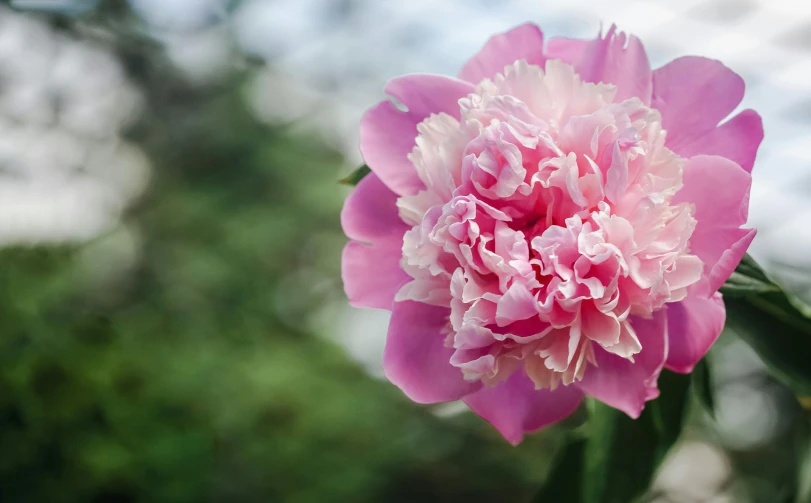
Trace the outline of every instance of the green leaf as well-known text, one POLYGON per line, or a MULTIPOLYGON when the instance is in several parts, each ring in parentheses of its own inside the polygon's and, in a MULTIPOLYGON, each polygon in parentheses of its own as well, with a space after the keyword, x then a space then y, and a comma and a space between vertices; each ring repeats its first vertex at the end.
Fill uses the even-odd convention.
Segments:
POLYGON ((555 464, 547 477, 544 485, 534 498, 532 503, 569 502, 575 503, 582 500, 582 479, 586 440, 582 438, 577 438, 570 441, 564 448, 562 453, 558 454, 555 464))
POLYGON ((756 261, 749 255, 745 254, 738 266, 736 267, 736 271, 746 276, 752 277, 752 278, 767 282, 772 282, 756 261))
POLYGON ((779 291, 780 287, 770 282, 765 282, 740 273, 736 271, 730 277, 725 284, 721 287, 720 292, 726 296, 742 296, 770 292, 779 291))
POLYGON ((706 357, 694 367, 692 374, 692 388, 699 401, 710 415, 715 418, 715 413, 714 392, 710 367, 706 357))
POLYGON ((351 174, 344 178, 339 180, 340 184, 355 186, 367 175, 371 172, 370 168, 365 164, 353 171, 351 174))
POLYGON ((657 447, 655 462, 657 466, 661 462, 678 439, 681 433, 688 403, 691 379, 689 375, 679 374, 664 370, 659 377, 658 384, 660 391, 660 398, 648 403, 646 410, 642 413, 643 418, 648 413, 656 427, 659 439, 659 443, 657 447))
POLYGON ((808 355, 811 355, 811 308, 792 295, 783 291, 768 279, 763 271, 748 255, 735 271, 757 282, 768 282, 773 285, 773 289, 724 290, 724 299, 727 311, 727 326, 750 345, 767 365, 775 376, 798 393, 811 395, 811 366, 808 355))
POLYGON ((780 287, 770 280, 756 262, 747 253, 730 277, 725 283, 720 290, 723 295, 728 297, 731 296, 737 297, 755 294, 780 291, 780 287))
POLYGON ((736 299, 725 298, 727 313, 727 325, 754 349, 778 379, 797 392, 811 395, 811 365, 808 360, 811 353, 811 324, 800 312, 795 309, 782 292, 777 292, 772 294, 736 299))
POLYGON ((721 290, 723 294, 727 312, 727 326, 750 345, 767 365, 775 376, 798 393, 811 395, 811 367, 807 358, 811 351, 811 308, 792 295, 784 291, 768 277, 762 269, 750 256, 746 255, 721 290))
POLYGON ((635 421, 622 412, 594 400, 590 401, 590 433, 585 449, 585 464, 582 503, 628 503, 634 501, 645 493, 660 463, 680 435, 690 382, 690 376, 663 371, 659 380, 660 398, 648 403, 640 417, 635 421))

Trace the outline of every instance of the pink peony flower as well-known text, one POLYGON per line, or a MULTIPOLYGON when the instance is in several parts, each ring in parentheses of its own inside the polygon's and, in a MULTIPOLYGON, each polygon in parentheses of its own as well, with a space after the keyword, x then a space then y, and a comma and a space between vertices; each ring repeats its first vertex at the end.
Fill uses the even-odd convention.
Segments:
POLYGON ((763 134, 760 116, 748 109, 725 121, 744 96, 744 80, 717 61, 684 56, 652 72, 641 42, 614 29, 590 41, 554 38, 545 43, 539 27, 527 24, 491 38, 455 78, 432 75, 408 75, 391 80, 385 91, 405 107, 383 100, 362 118, 360 147, 371 172, 346 200, 341 222, 351 241, 343 252, 343 280, 351 305, 392 310, 383 364, 387 377, 417 403, 462 400, 515 444, 525 435, 571 414, 587 394, 634 417, 658 394, 657 379, 663 367, 688 374, 723 330, 725 311, 719 289, 741 259, 756 232, 745 228, 752 165, 763 134))

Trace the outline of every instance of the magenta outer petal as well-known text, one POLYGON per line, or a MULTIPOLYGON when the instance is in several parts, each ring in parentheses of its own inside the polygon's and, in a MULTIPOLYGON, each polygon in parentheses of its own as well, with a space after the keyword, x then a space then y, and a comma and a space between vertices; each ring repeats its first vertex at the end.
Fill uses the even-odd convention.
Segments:
POLYGON ((719 155, 731 159, 747 171, 751 171, 758 148, 763 136, 762 122, 758 114, 751 110, 744 111, 719 127, 720 123, 738 106, 744 95, 745 85, 743 79, 718 61, 700 57, 689 56, 675 60, 653 72, 653 97, 651 105, 662 113, 662 125, 667 131, 667 146, 683 157, 687 158, 701 154, 719 155))
POLYGON ((445 346, 446 331, 450 309, 411 301, 394 303, 383 359, 383 366, 385 374, 390 381, 397 386, 412 400, 419 403, 433 403, 457 400, 481 388, 482 383, 465 381, 460 369, 451 365, 450 360, 454 350, 445 346))
POLYGON ((590 43, 589 40, 574 39, 563 37, 553 37, 548 41, 545 54, 547 60, 560 60, 568 64, 573 65, 579 62, 590 43))
POLYGON ((444 112, 458 118, 459 114, 458 100, 474 90, 471 84, 449 77, 434 75, 414 74, 393 79, 386 87, 386 93, 397 99, 407 107, 409 111, 401 111, 390 101, 381 102, 367 111, 361 119, 360 130, 360 147, 363 157, 367 164, 391 190, 400 195, 413 195, 425 186, 419 178, 413 165, 407 157, 414 147, 417 134, 417 125, 431 114, 444 112))
POLYGON ((534 24, 528 23, 517 27, 507 32, 495 35, 489 39, 478 53, 466 62, 459 74, 459 78, 477 85, 486 78, 493 78, 496 74, 504 72, 504 67, 522 59, 533 65, 544 66, 545 60, 543 52, 543 35, 540 28, 534 24))
POLYGON ((719 289, 732 273, 754 237, 755 230, 739 228, 747 221, 751 175, 734 162, 719 156, 701 156, 692 157, 685 166, 683 178, 684 186, 675 196, 673 202, 678 203, 687 202, 695 205, 696 228, 690 240, 690 252, 698 256, 704 263, 704 271, 707 281, 703 282, 706 289, 703 293, 707 296, 719 289))
POLYGON ((398 196, 387 187, 374 173, 370 173, 361 180, 346 200, 341 215, 341 224, 346 235, 352 239, 367 242, 373 242, 385 237, 396 236, 402 237, 405 232, 409 227, 400 219, 396 201, 398 196))
POLYGON ((407 156, 415 145, 416 127, 422 118, 400 111, 392 102, 384 101, 366 111, 361 119, 360 126, 360 149, 366 163, 390 189, 400 195, 414 194, 425 187, 420 180, 412 163, 408 160, 407 156))
POLYGON ((747 109, 700 138, 694 140, 673 150, 682 156, 688 158, 699 154, 718 155, 729 159, 738 164, 746 171, 751 173, 759 146, 764 136, 762 120, 757 112, 747 109))
POLYGON ((742 78, 718 61, 701 57, 687 56, 675 60, 653 72, 653 97, 651 105, 662 113, 662 125, 668 132, 667 141, 668 147, 677 151, 679 146, 702 136, 713 129, 734 110, 743 98, 745 86, 742 78))
POLYGON ((756 229, 739 229, 739 239, 732 244, 731 247, 724 251, 718 261, 710 272, 708 279, 708 284, 707 293, 714 292, 721 288, 725 282, 731 275, 744 256, 756 234, 756 229))
POLYGON ((679 303, 669 304, 667 308, 669 349, 666 364, 666 368, 675 372, 684 373, 691 373, 693 368, 704 356, 717 339, 724 328, 726 312, 721 294, 716 292, 709 299, 700 295, 692 294, 679 303))
POLYGON ((640 99, 644 104, 649 105, 651 101, 652 89, 652 75, 649 61, 643 46, 639 39, 631 35, 616 31, 616 26, 612 25, 604 38, 599 36, 584 49, 581 58, 573 65, 584 81, 596 83, 600 82, 613 84, 617 86, 616 103, 635 97, 640 99))
POLYGON ((583 379, 577 385, 581 390, 608 405, 624 412, 634 419, 638 418, 644 408, 645 402, 658 397, 659 393, 657 382, 667 356, 668 338, 667 315, 663 310, 655 313, 650 321, 637 317, 632 317, 632 325, 642 346, 642 351, 634 356, 634 362, 609 353, 595 346, 597 366, 588 368, 583 379))
POLYGON ((342 256, 342 278, 345 292, 352 306, 384 309, 391 310, 394 297, 401 286, 411 279, 400 267, 401 247, 402 240, 391 239, 380 241, 370 245, 351 240, 345 247, 342 256))
POLYGON ((400 287, 411 278, 399 267, 402 251, 403 234, 408 230, 408 226, 399 218, 396 203, 397 195, 384 185, 373 172, 362 179, 353 192, 348 196, 341 214, 341 222, 346 235, 358 241, 352 241, 345 246, 342 258, 342 275, 345 291, 352 306, 391 309, 394 297, 400 287))
POLYGON ((385 88, 385 92, 398 100, 408 108, 408 114, 418 117, 420 121, 432 114, 446 113, 459 120, 460 114, 459 99, 475 91, 475 86, 467 82, 455 78, 442 75, 422 74, 411 74, 392 79, 385 88))
POLYGON ((506 380, 495 387, 490 388, 486 387, 475 393, 466 396, 463 400, 474 412, 489 422, 513 445, 519 444, 523 439, 524 434, 533 432, 564 419, 574 412, 582 401, 583 393, 574 386, 561 386, 554 390, 535 390, 533 383, 520 369, 506 380))

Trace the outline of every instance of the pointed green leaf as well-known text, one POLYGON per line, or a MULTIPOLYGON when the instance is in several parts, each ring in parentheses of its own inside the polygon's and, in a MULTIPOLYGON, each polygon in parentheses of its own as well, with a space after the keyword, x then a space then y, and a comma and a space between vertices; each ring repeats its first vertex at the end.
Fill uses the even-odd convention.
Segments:
POLYGON ((746 297, 741 299, 725 298, 727 313, 727 326, 749 344, 769 367, 771 372, 779 379, 797 392, 811 395, 811 367, 808 355, 811 355, 811 322, 799 312, 782 292, 773 293, 746 297))
POLYGON ((745 255, 730 277, 725 283, 720 290, 723 295, 728 297, 780 291, 780 287, 770 280, 756 262, 749 255, 745 255))
POLYGON ((748 276, 738 272, 733 272, 731 276, 721 288, 720 292, 726 296, 738 296, 777 291, 781 289, 776 285, 774 283, 762 281, 758 279, 748 276))
POLYGON ((772 294, 749 297, 742 299, 725 299, 727 311, 727 325, 753 348, 768 366, 775 376, 798 393, 811 394, 811 365, 808 360, 811 353, 811 322, 795 309, 783 293, 777 292, 772 294))
POLYGON ((798 393, 811 394, 811 367, 807 358, 811 351, 811 308, 770 280, 763 270, 750 256, 746 255, 721 290, 723 294, 727 312, 726 326, 748 343, 760 356, 775 376, 798 393))
POLYGON ((365 164, 353 171, 351 174, 344 178, 339 180, 340 184, 355 186, 367 175, 371 172, 370 168, 365 164))

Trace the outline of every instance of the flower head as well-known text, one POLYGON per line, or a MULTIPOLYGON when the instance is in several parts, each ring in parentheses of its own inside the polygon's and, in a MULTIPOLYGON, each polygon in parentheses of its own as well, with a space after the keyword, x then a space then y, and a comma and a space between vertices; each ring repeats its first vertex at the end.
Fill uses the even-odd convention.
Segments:
POLYGON ((657 378, 663 367, 688 373, 720 334, 726 316, 718 289, 743 256, 756 231, 740 228, 746 222, 751 167, 763 133, 759 116, 748 110, 721 124, 743 97, 743 80, 717 61, 686 56, 652 72, 640 42, 613 29, 591 41, 552 38, 545 49, 542 33, 535 25, 524 25, 492 38, 463 68, 458 79, 429 75, 411 75, 392 80, 386 91, 408 108, 404 112, 386 100, 367 112, 361 124, 361 150, 373 173, 362 180, 345 205, 341 220, 351 240, 343 255, 343 279, 352 304, 393 310, 384 358, 386 376, 416 402, 428 403, 461 399, 516 444, 524 434, 568 416, 586 393, 636 418, 648 400, 658 397, 657 378))

